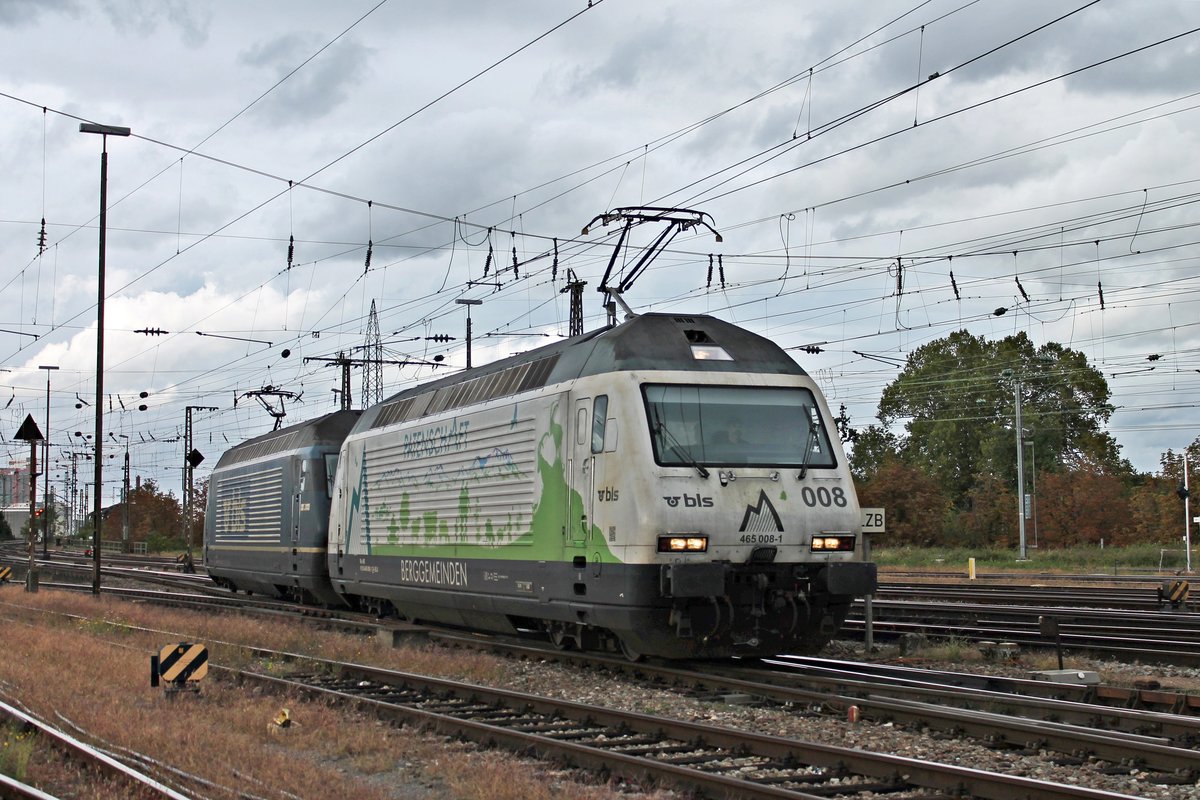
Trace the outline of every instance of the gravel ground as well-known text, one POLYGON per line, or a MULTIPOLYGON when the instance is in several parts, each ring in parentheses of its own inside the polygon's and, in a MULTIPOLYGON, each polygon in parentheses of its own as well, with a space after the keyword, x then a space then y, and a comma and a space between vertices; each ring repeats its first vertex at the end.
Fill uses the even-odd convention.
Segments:
MULTIPOLYGON (((810 742, 885 752, 918 760, 940 762, 1131 795, 1164 800, 1200 800, 1200 782, 1184 785, 1163 785, 1150 782, 1147 773, 1132 767, 1119 768, 1109 762, 1072 759, 1059 753, 998 750, 988 744, 863 720, 853 724, 839 717, 784 710, 697 700, 669 691, 643 686, 623 677, 598 672, 590 674, 548 662, 513 661, 509 684, 512 688, 551 697, 787 737, 810 742)), ((1164 687, 1184 689, 1200 686, 1200 669, 1148 668, 1143 666, 1071 659, 1071 668, 1097 670, 1106 683, 1131 683, 1136 680, 1157 679, 1164 687)), ((1026 677, 1030 667, 1020 663, 1006 664, 921 663, 931 668, 1026 677)), ((863 658, 862 646, 836 642, 824 655, 840 658, 863 658)), ((872 656, 876 660, 894 660, 894 652, 883 651, 872 656)))

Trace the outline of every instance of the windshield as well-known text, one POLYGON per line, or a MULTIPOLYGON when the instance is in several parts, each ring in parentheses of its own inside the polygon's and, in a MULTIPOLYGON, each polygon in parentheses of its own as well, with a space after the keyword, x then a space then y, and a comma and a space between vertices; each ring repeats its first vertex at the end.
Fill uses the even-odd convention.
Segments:
POLYGON ((826 468, 835 466, 833 453, 813 395, 809 390, 800 388, 669 385, 645 385, 643 389, 656 462, 661 465, 742 465, 826 468))

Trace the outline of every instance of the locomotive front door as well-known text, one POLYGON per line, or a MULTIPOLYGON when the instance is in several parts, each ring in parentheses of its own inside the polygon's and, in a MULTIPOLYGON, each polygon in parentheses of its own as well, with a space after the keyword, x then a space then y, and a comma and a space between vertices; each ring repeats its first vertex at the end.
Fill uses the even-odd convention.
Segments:
MULTIPOLYGON (((615 449, 616 439, 615 420, 611 425, 607 415, 609 396, 602 394, 591 398, 576 399, 570 434, 570 443, 572 485, 569 499, 566 542, 568 546, 582 549, 594 546, 593 537, 602 537, 611 503, 615 502, 619 494, 605 470, 605 453, 615 449)), ((598 560, 600 554, 592 552, 590 560, 598 560)))
POLYGON ((594 472, 590 447, 590 420, 591 398, 582 398, 575 401, 573 418, 569 427, 569 450, 571 454, 569 468, 571 485, 568 494, 565 544, 569 547, 586 548, 592 524, 594 472))
POLYGON ((290 539, 289 543, 290 565, 292 573, 296 574, 299 570, 299 555, 298 550, 301 538, 302 496, 306 485, 308 462, 300 459, 298 466, 291 502, 290 539))

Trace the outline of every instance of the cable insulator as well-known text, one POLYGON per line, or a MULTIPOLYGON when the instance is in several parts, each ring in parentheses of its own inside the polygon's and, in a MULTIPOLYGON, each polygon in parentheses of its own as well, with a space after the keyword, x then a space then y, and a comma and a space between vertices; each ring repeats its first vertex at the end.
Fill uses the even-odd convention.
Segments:
POLYGON ((553 253, 554 251, 552 266, 552 282, 556 280, 559 263, 558 243, 556 237, 553 241, 553 253))
POLYGON ((955 296, 956 300, 961 300, 959 289, 956 282, 952 271, 949 272, 950 280, 953 292, 955 296))
POLYGON ((725 276, 723 266, 723 255, 717 255, 718 262, 719 280, 722 289, 725 289, 726 285, 725 280, 725 276))
POLYGON ((369 270, 372 258, 373 248, 373 244, 372 240, 369 240, 364 265, 364 274, 366 274, 369 270))
POLYGON ((489 250, 485 262, 483 273, 483 278, 488 276, 493 259, 493 255, 494 255, 492 246, 489 243, 489 250))
POLYGON ((1105 304, 1101 281, 1096 285, 1098 286, 1099 300, 1101 310, 1105 310, 1105 304))
POLYGON ((514 278, 519 278, 518 267, 518 261, 516 249, 514 244, 512 251, 512 267, 514 275, 514 278))
POLYGON ((711 288, 713 275, 713 254, 709 253, 708 260, 707 283, 706 288, 711 288))
POLYGON ((1026 302, 1030 302, 1030 298, 1026 291, 1019 280, 1019 278, 1016 278, 1016 284, 1021 295, 1026 302))
POLYGON ((294 253, 294 235, 289 235, 289 243, 287 257, 287 269, 289 270, 293 267, 294 253))

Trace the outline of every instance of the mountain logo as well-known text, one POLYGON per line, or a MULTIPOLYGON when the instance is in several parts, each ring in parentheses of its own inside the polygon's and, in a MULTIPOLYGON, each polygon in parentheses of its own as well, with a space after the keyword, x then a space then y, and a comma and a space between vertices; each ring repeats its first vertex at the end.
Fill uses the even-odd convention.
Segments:
POLYGON ((764 490, 760 490, 760 494, 756 505, 747 506, 739 531, 759 533, 768 532, 783 532, 784 530, 780 517, 768 498, 764 490))

